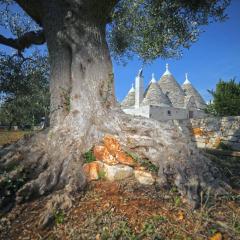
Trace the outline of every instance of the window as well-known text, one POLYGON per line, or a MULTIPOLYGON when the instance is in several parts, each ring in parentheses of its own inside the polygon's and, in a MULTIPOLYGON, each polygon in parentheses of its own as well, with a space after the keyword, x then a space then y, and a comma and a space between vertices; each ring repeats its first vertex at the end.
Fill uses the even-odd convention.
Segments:
POLYGON ((189 118, 193 118, 193 111, 189 111, 189 118))
POLYGON ((167 112, 168 116, 171 116, 171 111, 169 109, 167 112))

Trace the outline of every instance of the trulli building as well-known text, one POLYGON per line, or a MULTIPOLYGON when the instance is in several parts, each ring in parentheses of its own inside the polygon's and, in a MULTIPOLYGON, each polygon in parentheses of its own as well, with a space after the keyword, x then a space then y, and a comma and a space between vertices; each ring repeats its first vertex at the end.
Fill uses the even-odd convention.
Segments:
POLYGON ((192 118, 201 118, 205 116, 204 109, 207 105, 199 93, 194 87, 189 80, 187 74, 185 75, 186 79, 181 87, 176 80, 173 75, 169 70, 168 64, 166 64, 166 70, 158 82, 155 78, 153 73, 152 77, 145 91, 144 89, 144 82, 142 70, 140 70, 135 80, 135 87, 133 86, 129 91, 127 95, 121 103, 121 107, 125 113, 134 115, 138 115, 156 119, 161 121, 174 119, 178 120, 192 118))

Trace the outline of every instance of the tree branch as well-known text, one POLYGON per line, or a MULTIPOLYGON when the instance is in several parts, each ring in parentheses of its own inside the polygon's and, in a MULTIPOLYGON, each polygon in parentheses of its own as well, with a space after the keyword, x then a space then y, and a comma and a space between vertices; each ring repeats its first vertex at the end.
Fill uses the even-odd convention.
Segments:
POLYGON ((37 0, 36 0, 14 0, 29 16, 41 26, 42 17, 41 10, 42 12, 41 1, 37 0))
POLYGON ((34 44, 36 45, 40 45, 44 43, 45 43, 45 38, 44 33, 42 30, 37 32, 31 31, 26 33, 22 36, 16 39, 11 38, 7 38, 0 34, 0 44, 2 44, 13 48, 18 50, 20 52, 34 44))

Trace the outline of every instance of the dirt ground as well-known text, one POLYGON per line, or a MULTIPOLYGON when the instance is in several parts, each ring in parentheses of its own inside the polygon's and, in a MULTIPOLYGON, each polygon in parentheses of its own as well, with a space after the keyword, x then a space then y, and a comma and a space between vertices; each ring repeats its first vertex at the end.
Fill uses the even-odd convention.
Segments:
POLYGON ((223 239, 240 239, 240 195, 229 195, 215 201, 209 199, 197 210, 191 210, 183 201, 174 188, 169 190, 158 189, 157 186, 146 186, 140 185, 130 178, 123 181, 115 182, 109 182, 102 180, 90 183, 85 192, 75 196, 74 205, 68 212, 55 212, 53 225, 45 229, 41 229, 38 225, 41 214, 48 198, 47 197, 17 206, 9 213, 1 217, 0 222, 0 239, 8 240, 13 239, 46 239, 50 240, 59 239, 85 239, 103 240, 108 239, 127 239, 131 240, 144 239, 210 239, 214 240, 223 239))
MULTIPOLYGON (((53 223, 47 228, 43 229, 39 227, 40 217, 50 196, 46 196, 33 201, 15 206, 9 213, 0 213, 0 240, 18 240, 16 239, 29 240, 41 239, 50 240, 92 240, 106 240, 110 239, 115 240, 137 240, 146 239, 158 240, 163 239, 190 240, 207 239, 214 240, 229 239, 236 240, 240 238, 240 158, 227 158, 222 159, 213 157, 213 161, 221 168, 224 174, 230 181, 235 188, 235 192, 221 198, 216 199, 206 198, 206 201, 202 201, 200 209, 192 210, 180 196, 174 187, 168 190, 159 188, 157 185, 149 186, 140 185, 132 178, 126 179, 122 181, 110 182, 104 180, 94 181, 89 184, 84 192, 76 193, 73 199, 73 207, 69 210, 64 212, 55 210, 53 223)), ((16 133, 8 133, 9 136, 4 135, 5 144, 19 139, 23 133, 14 132, 16 133)), ((0 137, 3 142, 3 133, 0 131, 0 137)))

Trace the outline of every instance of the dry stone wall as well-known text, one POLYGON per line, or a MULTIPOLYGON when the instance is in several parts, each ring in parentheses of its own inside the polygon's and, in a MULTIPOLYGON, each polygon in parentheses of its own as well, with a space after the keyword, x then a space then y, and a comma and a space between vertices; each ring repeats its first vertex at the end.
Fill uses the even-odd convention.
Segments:
POLYGON ((235 117, 225 117, 219 118, 215 117, 211 117, 200 119, 189 119, 191 120, 185 123, 190 130, 192 135, 192 141, 196 142, 196 143, 199 148, 220 148, 228 150, 233 150, 240 151, 240 115, 235 117))

